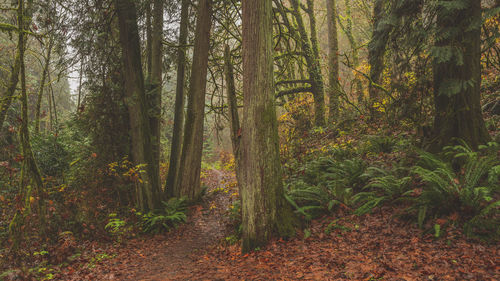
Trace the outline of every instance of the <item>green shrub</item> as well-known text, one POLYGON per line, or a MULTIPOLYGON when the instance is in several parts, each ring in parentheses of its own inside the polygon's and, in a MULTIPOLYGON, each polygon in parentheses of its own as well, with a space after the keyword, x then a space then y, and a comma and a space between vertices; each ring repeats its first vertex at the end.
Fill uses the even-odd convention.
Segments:
POLYGON ((69 164, 70 158, 66 148, 60 139, 52 134, 46 135, 34 135, 32 139, 32 145, 35 158, 43 175, 48 176, 54 176, 52 177, 60 176, 69 168, 69 164))
POLYGON ((326 170, 320 177, 321 181, 326 183, 326 184, 330 189, 338 187, 351 188, 355 190, 360 190, 364 186, 366 182, 366 178, 363 177, 367 168, 366 163, 362 159, 358 158, 348 159, 341 161, 331 162, 331 164, 326 170))
POLYGON ((498 178, 499 162, 496 153, 488 153, 488 149, 497 145, 491 144, 482 148, 485 153, 477 152, 464 145, 459 145, 445 148, 445 155, 461 163, 460 168, 455 171, 450 161, 441 160, 438 156, 425 152, 421 152, 420 161, 411 171, 425 184, 421 195, 414 199, 414 205, 408 210, 417 214, 417 220, 420 227, 430 218, 437 218, 450 215, 457 212, 465 223, 466 234, 472 235, 476 227, 483 228, 487 225, 493 226, 489 231, 498 232, 499 223, 498 214, 500 204, 498 200, 499 184, 498 178))
POLYGON ((137 213, 141 218, 141 226, 144 232, 149 233, 158 233, 169 230, 176 227, 181 223, 186 222, 187 218, 186 211, 187 213, 187 204, 185 198, 172 198, 166 202, 162 202, 164 207, 162 210, 158 210, 154 212, 150 212, 146 214, 137 213))
POLYGON ((228 212, 230 224, 234 227, 234 232, 229 236, 225 238, 228 243, 230 244, 234 244, 239 241, 240 238, 242 234, 242 227, 241 206, 241 201, 239 200, 235 200, 230 206, 228 212))
POLYGON ((286 197, 289 202, 295 207, 296 211, 307 219, 311 219, 318 216, 323 213, 331 212, 337 206, 342 206, 346 208, 352 205, 355 190, 360 189, 364 184, 366 180, 362 177, 366 169, 366 165, 362 160, 357 158, 338 161, 333 158, 321 158, 306 164, 301 177, 293 178, 288 185, 286 197))
POLYGON ((119 218, 118 218, 116 213, 112 213, 110 214, 109 215, 109 220, 107 224, 106 223, 105 228, 116 240, 116 241, 120 243, 124 237, 125 236, 132 231, 132 226, 127 226, 127 225, 126 221, 119 218))
POLYGON ((327 189, 321 186, 310 185, 302 181, 297 181, 289 186, 289 190, 285 196, 290 203, 295 208, 297 213, 301 215, 307 220, 309 220, 327 211, 330 211, 337 202, 338 201, 328 193, 327 189))
POLYGON ((397 141, 394 137, 390 136, 380 136, 376 135, 374 136, 369 136, 368 139, 369 147, 368 145, 368 150, 375 153, 391 153, 396 145, 397 141))
POLYGON ((354 197, 354 202, 362 204, 355 210, 355 214, 360 215, 365 214, 372 211, 372 209, 381 205, 384 203, 406 198, 412 191, 410 189, 411 177, 406 176, 402 177, 397 174, 398 168, 392 171, 388 171, 375 167, 369 167, 365 176, 368 177, 372 177, 368 184, 363 189, 368 191, 357 193, 354 197))

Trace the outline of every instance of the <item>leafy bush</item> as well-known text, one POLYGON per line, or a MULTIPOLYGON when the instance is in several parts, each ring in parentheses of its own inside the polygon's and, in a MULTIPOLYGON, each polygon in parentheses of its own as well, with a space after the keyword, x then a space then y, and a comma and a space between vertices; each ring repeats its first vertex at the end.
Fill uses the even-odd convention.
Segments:
POLYGON ((391 153, 396 145, 397 144, 397 140, 393 137, 389 136, 370 136, 368 139, 369 146, 368 148, 371 152, 378 153, 391 153))
POLYGON ((170 198, 167 202, 163 202, 164 208, 160 210, 154 212, 150 212, 146 214, 137 213, 141 218, 141 226, 144 232, 149 233, 158 233, 169 230, 176 227, 181 223, 186 222, 187 218, 186 211, 187 213, 187 204, 185 198, 170 198))
POLYGON ((331 189, 338 187, 351 188, 355 190, 359 190, 363 187, 366 182, 366 180, 363 176, 367 168, 366 163, 362 159, 358 158, 348 159, 341 161, 334 162, 330 162, 331 166, 327 167, 326 172, 321 175, 320 179, 325 182, 327 186, 331 189))
POLYGON ((32 141, 33 151, 38 164, 43 175, 56 177, 57 176, 61 176, 69 167, 69 162, 70 158, 66 148, 59 138, 51 134, 46 135, 34 135, 32 141))
POLYGON ((116 213, 112 213, 110 214, 109 215, 109 220, 107 224, 106 223, 105 228, 116 240, 116 241, 120 243, 124 237, 132 231, 132 227, 130 224, 128 227, 126 221, 119 218, 118 218, 116 213))
POLYGON ((410 189, 411 177, 406 176, 402 177, 397 174, 397 169, 393 171, 388 171, 375 167, 369 167, 365 176, 367 177, 374 176, 364 188, 362 188, 369 191, 360 192, 354 196, 354 202, 363 204, 355 210, 355 214, 360 215, 365 214, 372 211, 372 209, 381 205, 382 203, 391 202, 407 197, 412 191, 410 189))
POLYGON ((241 207, 241 201, 239 200, 235 200, 229 207, 228 213, 229 217, 230 225, 234 226, 234 232, 230 235, 224 238, 231 245, 236 243, 240 240, 242 233, 242 228, 241 207))
POLYGON ((326 212, 331 212, 335 206, 343 206, 345 209, 352 205, 355 190, 361 189, 366 180, 362 176, 366 170, 366 165, 362 160, 357 158, 338 161, 333 158, 320 158, 305 165, 302 177, 293 179, 288 186, 286 199, 295 207, 297 213, 303 215, 307 220, 326 212))
MULTIPOLYGON (((499 232, 500 221, 498 217, 500 202, 498 195, 500 186, 498 181, 499 161, 495 154, 475 152, 463 144, 445 148, 446 156, 463 163, 457 173, 453 168, 451 162, 443 160, 435 155, 425 152, 420 153, 420 162, 411 170, 425 185, 421 195, 414 199, 414 205, 408 210, 417 214, 418 223, 421 228, 430 217, 437 218, 457 213, 465 220, 465 233, 472 235, 476 227, 484 228, 488 225, 493 226, 488 230, 499 232)), ((494 143, 481 147, 484 151, 496 146, 494 143)))
POLYGON ((310 185, 302 181, 298 181, 290 185, 288 192, 285 196, 286 198, 296 210, 296 212, 302 215, 307 221, 317 216, 326 211, 330 211, 333 207, 337 201, 337 200, 331 197, 327 189, 321 186, 317 185, 310 185))

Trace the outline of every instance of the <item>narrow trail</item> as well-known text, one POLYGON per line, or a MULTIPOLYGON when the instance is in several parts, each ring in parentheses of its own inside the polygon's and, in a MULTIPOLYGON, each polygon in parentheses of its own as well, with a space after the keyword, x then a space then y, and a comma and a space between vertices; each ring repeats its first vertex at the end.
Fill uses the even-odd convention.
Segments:
POLYGON ((142 262, 133 266, 139 270, 131 273, 128 280, 186 280, 193 278, 191 270, 196 268, 196 261, 212 246, 225 237, 227 230, 224 221, 226 211, 230 203, 226 195, 229 193, 215 191, 225 180, 228 175, 218 170, 213 169, 209 176, 213 177, 207 190, 208 195, 205 198, 201 206, 196 206, 188 224, 181 235, 174 241, 167 241, 160 246, 157 252, 140 261, 142 262), (147 267, 147 271, 142 270, 147 267))
POLYGON ((446 238, 437 239, 431 234, 425 234, 413 224, 392 216, 399 211, 393 207, 384 207, 371 214, 360 216, 345 214, 340 210, 334 216, 326 216, 312 222, 308 227, 309 235, 299 229, 296 237, 286 241, 280 239, 271 241, 266 248, 246 254, 241 254, 239 245, 221 245, 221 240, 231 234, 228 210, 236 192, 234 176, 224 171, 209 170, 204 172, 204 183, 209 187, 201 203, 191 208, 188 222, 172 232, 154 236, 142 236, 117 246, 90 246, 90 253, 105 253, 111 256, 93 263, 88 257, 82 258, 71 272, 65 272, 60 280, 156 280, 332 280, 404 280, 408 281, 427 280, 500 280, 500 269, 498 261, 500 246, 471 242, 456 229, 451 227, 447 231, 446 238))
POLYGON ((188 222, 172 232, 143 239, 132 240, 118 249, 115 257, 101 262, 92 270, 88 272, 75 272, 75 277, 70 280, 192 280, 196 278, 193 270, 197 268, 197 263, 202 256, 229 233, 227 211, 231 202, 232 187, 226 185, 231 182, 233 176, 229 172, 212 169, 206 172, 204 176, 204 182, 208 187, 201 203, 190 208, 188 222))

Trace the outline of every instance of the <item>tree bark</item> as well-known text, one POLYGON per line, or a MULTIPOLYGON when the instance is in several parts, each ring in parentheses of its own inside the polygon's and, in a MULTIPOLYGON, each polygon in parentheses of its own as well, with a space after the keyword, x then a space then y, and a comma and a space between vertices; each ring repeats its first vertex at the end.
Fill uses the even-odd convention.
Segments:
POLYGON ((384 0, 376 0, 374 4, 373 17, 372 37, 368 47, 368 59, 370 66, 370 71, 369 100, 370 98, 369 106, 372 118, 376 118, 377 112, 372 105, 375 102, 380 102, 379 91, 372 83, 380 84, 380 78, 384 69, 384 57, 387 43, 389 36, 389 32, 387 29, 391 27, 387 25, 382 26, 382 21, 384 13, 384 0))
POLYGON ((83 71, 84 71, 83 67, 84 61, 82 56, 80 63, 79 80, 78 92, 77 107, 77 113, 81 112, 80 111, 80 109, 82 98, 82 89, 83 71))
MULTIPOLYGON (((324 90, 324 85, 319 62, 319 58, 315 56, 316 51, 314 46, 310 44, 302 17, 300 13, 300 5, 299 0, 290 0, 293 8, 292 12, 297 22, 297 26, 300 36, 300 42, 306 63, 311 82, 312 93, 314 98, 315 110, 315 126, 325 126, 325 113, 324 90)), ((310 17, 315 15, 314 14, 309 14, 310 17)), ((316 30, 311 30, 312 34, 316 30)))
POLYGON ((198 13, 196 26, 191 78, 191 82, 188 97, 188 106, 185 125, 178 183, 174 189, 174 195, 177 197, 185 196, 192 201, 197 199, 201 191, 200 180, 202 150, 203 146, 204 116, 208 60, 210 44, 210 35, 212 11, 212 0, 200 0, 198 7, 198 13))
MULTIPOLYGON (((30 140, 28 112, 28 101, 26 85, 26 75, 24 59, 25 55, 25 49, 27 37, 24 32, 30 24, 23 19, 26 17, 25 10, 24 0, 18 0, 17 17, 19 30, 18 39, 18 53, 21 84, 21 95, 20 99, 21 105, 21 123, 20 134, 21 146, 24 159, 24 164, 30 176, 30 181, 34 183, 36 194, 38 198, 37 207, 37 213, 39 220, 40 230, 40 234, 45 234, 46 227, 45 218, 45 194, 42 177, 33 153, 30 140)), ((24 220, 24 216, 28 215, 27 211, 31 210, 31 200, 28 198, 24 198, 26 203, 24 210, 18 210, 15 215, 9 227, 11 232, 10 234, 13 239, 12 251, 17 252, 19 246, 21 233, 14 233, 21 230, 20 227, 24 220)), ((30 8, 33 1, 28 1, 30 8)), ((28 190, 28 197, 30 193, 28 190)))
POLYGON ((237 101, 236 91, 234 77, 234 71, 231 58, 231 53, 229 45, 225 45, 224 59, 225 65, 225 78, 227 86, 227 96, 230 116, 231 138, 235 163, 235 172, 238 183, 240 183, 242 178, 241 175, 241 151, 240 147, 241 139, 241 130, 238 110, 237 101))
MULTIPOLYGON (((346 25, 344 31, 349 42, 351 46, 352 52, 352 61, 351 66, 355 69, 357 69, 359 65, 359 57, 358 44, 354 36, 353 30, 353 26, 351 8, 351 0, 345 0, 346 25)), ((364 98, 363 95, 362 82, 356 74, 352 82, 354 89, 354 91, 357 96, 359 104, 363 103, 364 98)))
POLYGON ((243 238, 242 251, 247 252, 266 244, 272 236, 288 237, 294 234, 292 223, 292 212, 284 197, 279 152, 279 143, 274 93, 273 72, 272 12, 272 2, 267 0, 244 0, 242 4, 243 18, 243 85, 244 101, 241 151, 242 176, 241 189, 243 238))
POLYGON ((481 67, 480 63, 481 53, 481 35, 479 22, 481 22, 481 4, 479 0, 467 0, 468 8, 453 10, 438 9, 437 19, 438 33, 447 35, 437 39, 435 48, 450 48, 456 45, 463 53, 445 61, 438 58, 434 60, 434 90, 435 112, 434 126, 435 138, 432 143, 432 150, 438 150, 452 143, 454 138, 460 138, 473 148, 477 148, 478 145, 487 142, 490 138, 483 119, 480 100, 481 67), (446 32, 452 28, 460 28, 462 32, 446 32))
POLYGON ((0 129, 2 128, 6 118, 9 109, 12 103, 15 92, 19 81, 20 65, 21 65, 20 58, 20 51, 21 50, 17 49, 13 67, 12 68, 10 74, 9 83, 6 91, 2 97, 0 101, 0 129))
POLYGON ((328 90, 329 96, 329 112, 328 119, 330 124, 336 120, 338 115, 339 105, 340 90, 339 75, 338 42, 337 23, 336 25, 337 16, 335 0, 326 0, 327 11, 328 31, 329 55, 328 59, 329 71, 329 86, 328 90))
POLYGON ((186 73, 185 72, 187 62, 186 59, 186 49, 188 33, 189 17, 189 8, 190 0, 182 0, 180 29, 179 34, 179 44, 177 60, 177 76, 176 93, 174 109, 174 122, 172 136, 170 155, 169 167, 165 186, 165 190, 168 197, 174 197, 174 185, 175 187, 179 176, 179 164, 181 155, 184 114, 184 101, 186 73))
POLYGON ((147 100, 149 101, 148 112, 150 116, 150 125, 153 156, 154 168, 154 174, 153 176, 157 178, 158 185, 160 185, 160 173, 159 169, 160 157, 161 120, 162 112, 162 88, 163 50, 162 46, 163 34, 163 16, 164 8, 163 4, 164 0, 154 0, 153 21, 151 44, 151 70, 150 85, 151 89, 150 94, 146 96, 147 100))
POLYGON ((158 179, 155 175, 155 166, 152 148, 152 144, 149 118, 147 110, 147 106, 141 60, 140 41, 137 23, 136 8, 133 0, 115 0, 115 5, 117 12, 119 23, 120 42, 122 49, 122 58, 124 66, 125 92, 125 97, 128 108, 131 129, 132 157, 135 164, 146 164, 146 172, 144 175, 145 179, 141 185, 140 191, 144 194, 144 202, 137 202, 139 208, 144 211, 152 210, 160 205, 160 192, 158 179))
POLYGON ((39 133, 40 129, 40 122, 41 106, 43 94, 44 93, 45 83, 50 64, 51 54, 53 46, 53 39, 52 36, 49 40, 47 53, 45 60, 41 78, 40 83, 39 92, 38 90, 35 118, 35 134, 39 133))

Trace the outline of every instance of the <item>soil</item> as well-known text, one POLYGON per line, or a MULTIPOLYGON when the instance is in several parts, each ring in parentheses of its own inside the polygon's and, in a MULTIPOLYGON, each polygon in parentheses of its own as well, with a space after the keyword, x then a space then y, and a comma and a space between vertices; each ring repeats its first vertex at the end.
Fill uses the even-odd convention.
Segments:
POLYGON ((200 257, 204 256, 232 232, 227 212, 234 199, 234 177, 231 172, 214 170, 205 171, 204 182, 207 186, 206 193, 201 203, 190 208, 188 222, 177 229, 165 234, 128 241, 118 247, 114 246, 101 250, 106 253, 113 253, 114 257, 101 261, 93 268, 83 267, 77 270, 71 267, 62 274, 63 280, 195 280, 194 270, 200 257))
POLYGON ((335 216, 326 216, 310 223, 304 231, 298 230, 297 236, 289 241, 277 240, 271 241, 269 246, 249 254, 242 254, 238 244, 230 245, 226 239, 234 229, 229 220, 228 212, 237 192, 234 183, 234 177, 228 172, 213 170, 204 172, 204 182, 209 186, 201 204, 191 208, 188 223, 169 233, 130 240, 118 246, 94 249, 90 252, 103 252, 113 256, 94 263, 92 267, 88 266, 89 260, 81 260, 66 268, 57 276, 57 280, 367 280, 500 280, 500 245, 468 240, 461 232, 460 228, 449 226, 442 237, 437 238, 417 228, 414 223, 395 218, 393 214, 399 210, 395 207, 386 207, 360 217, 338 209, 335 216))

